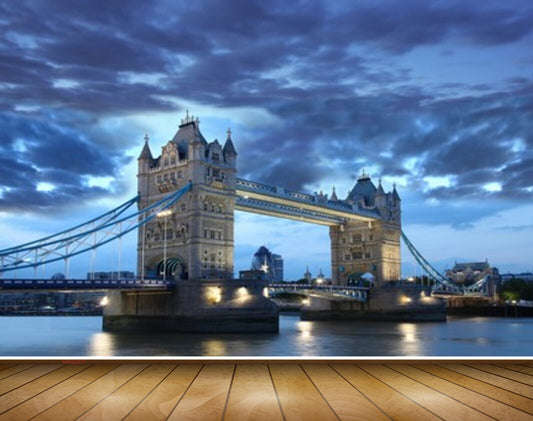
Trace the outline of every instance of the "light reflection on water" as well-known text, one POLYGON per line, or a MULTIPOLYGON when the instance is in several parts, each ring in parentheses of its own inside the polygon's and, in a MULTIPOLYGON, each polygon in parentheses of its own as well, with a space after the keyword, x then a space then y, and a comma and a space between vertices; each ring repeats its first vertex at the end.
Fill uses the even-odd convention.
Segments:
POLYGON ((401 346, 401 355, 420 355, 420 350, 421 340, 418 336, 418 324, 414 323, 399 323, 398 328, 402 336, 400 340, 401 346))
POLYGON ((0 330, 2 337, 0 344, 0 356, 232 356, 434 356, 533 356, 533 319, 473 318, 467 319, 451 318, 445 323, 419 323, 320 321, 301 321, 296 313, 280 316, 280 334, 160 334, 156 333, 122 334, 101 331, 102 317, 0 317, 0 330))

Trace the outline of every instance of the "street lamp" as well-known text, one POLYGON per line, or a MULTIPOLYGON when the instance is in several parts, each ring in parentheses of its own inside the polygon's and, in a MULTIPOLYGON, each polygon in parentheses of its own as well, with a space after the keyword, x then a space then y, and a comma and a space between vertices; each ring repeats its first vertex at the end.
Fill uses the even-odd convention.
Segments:
POLYGON ((168 218, 172 213, 173 212, 169 209, 157 213, 157 217, 159 218, 163 218, 164 220, 164 231, 163 236, 164 234, 163 255, 164 253, 163 260, 163 280, 165 283, 166 279, 167 255, 167 222, 168 218))

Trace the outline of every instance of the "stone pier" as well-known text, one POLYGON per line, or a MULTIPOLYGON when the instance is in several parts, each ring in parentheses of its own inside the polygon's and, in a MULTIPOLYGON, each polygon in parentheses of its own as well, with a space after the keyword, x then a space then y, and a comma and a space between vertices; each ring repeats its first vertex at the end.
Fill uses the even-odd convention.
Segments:
POLYGON ((132 332, 190 332, 213 333, 274 333, 279 331, 277 306, 267 298, 268 294, 265 282, 261 281, 206 279, 192 281, 184 280, 177 282, 175 290, 169 291, 112 291, 108 297, 109 301, 104 311, 103 331, 132 332))
POLYGON ((397 321, 405 322, 426 321, 446 321, 446 305, 443 299, 431 296, 431 291, 423 286, 389 282, 381 286, 370 289, 368 293, 368 301, 360 302, 353 300, 336 300, 310 296, 308 304, 301 309, 301 320, 335 320, 337 319, 397 321))

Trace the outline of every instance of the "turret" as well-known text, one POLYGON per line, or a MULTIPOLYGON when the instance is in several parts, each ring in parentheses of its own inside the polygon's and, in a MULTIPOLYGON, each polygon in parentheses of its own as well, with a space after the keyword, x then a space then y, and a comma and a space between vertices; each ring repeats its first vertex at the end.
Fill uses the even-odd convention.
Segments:
POLYGON ((149 173, 154 161, 149 145, 149 137, 146 133, 144 138, 145 142, 138 160, 138 192, 141 197, 141 202, 139 202, 139 206, 144 207, 144 203, 143 200, 148 196, 149 190, 149 173))
POLYGON ((228 128, 227 133, 227 138, 224 145, 223 150, 224 159, 227 164, 228 165, 234 168, 236 165, 236 159, 237 153, 233 144, 231 137, 231 129, 228 128))
POLYGON ((144 173, 148 172, 149 168, 151 165, 153 161, 153 157, 149 146, 149 138, 148 134, 145 134, 144 140, 145 140, 144 146, 138 159, 139 167, 139 173, 144 173))
POLYGON ((332 192, 330 200, 333 201, 337 201, 339 200, 336 194, 336 190, 334 185, 332 191, 332 192))
POLYGON ((374 204, 378 209, 385 208, 387 204, 386 195, 383 189, 381 179, 380 177, 377 190, 375 194, 374 200, 374 204))

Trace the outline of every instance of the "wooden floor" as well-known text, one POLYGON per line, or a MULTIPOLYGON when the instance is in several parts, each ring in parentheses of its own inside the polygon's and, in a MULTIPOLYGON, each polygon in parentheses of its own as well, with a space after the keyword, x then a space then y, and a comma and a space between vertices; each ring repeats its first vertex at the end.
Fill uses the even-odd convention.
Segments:
POLYGON ((132 362, 118 361, 54 361, 45 363, 32 361, 0 361, 0 420, 190 420, 417 420, 533 420, 533 362, 529 360, 509 361, 379 361, 330 361, 326 362, 296 361, 233 362, 221 361, 141 361, 132 362))

